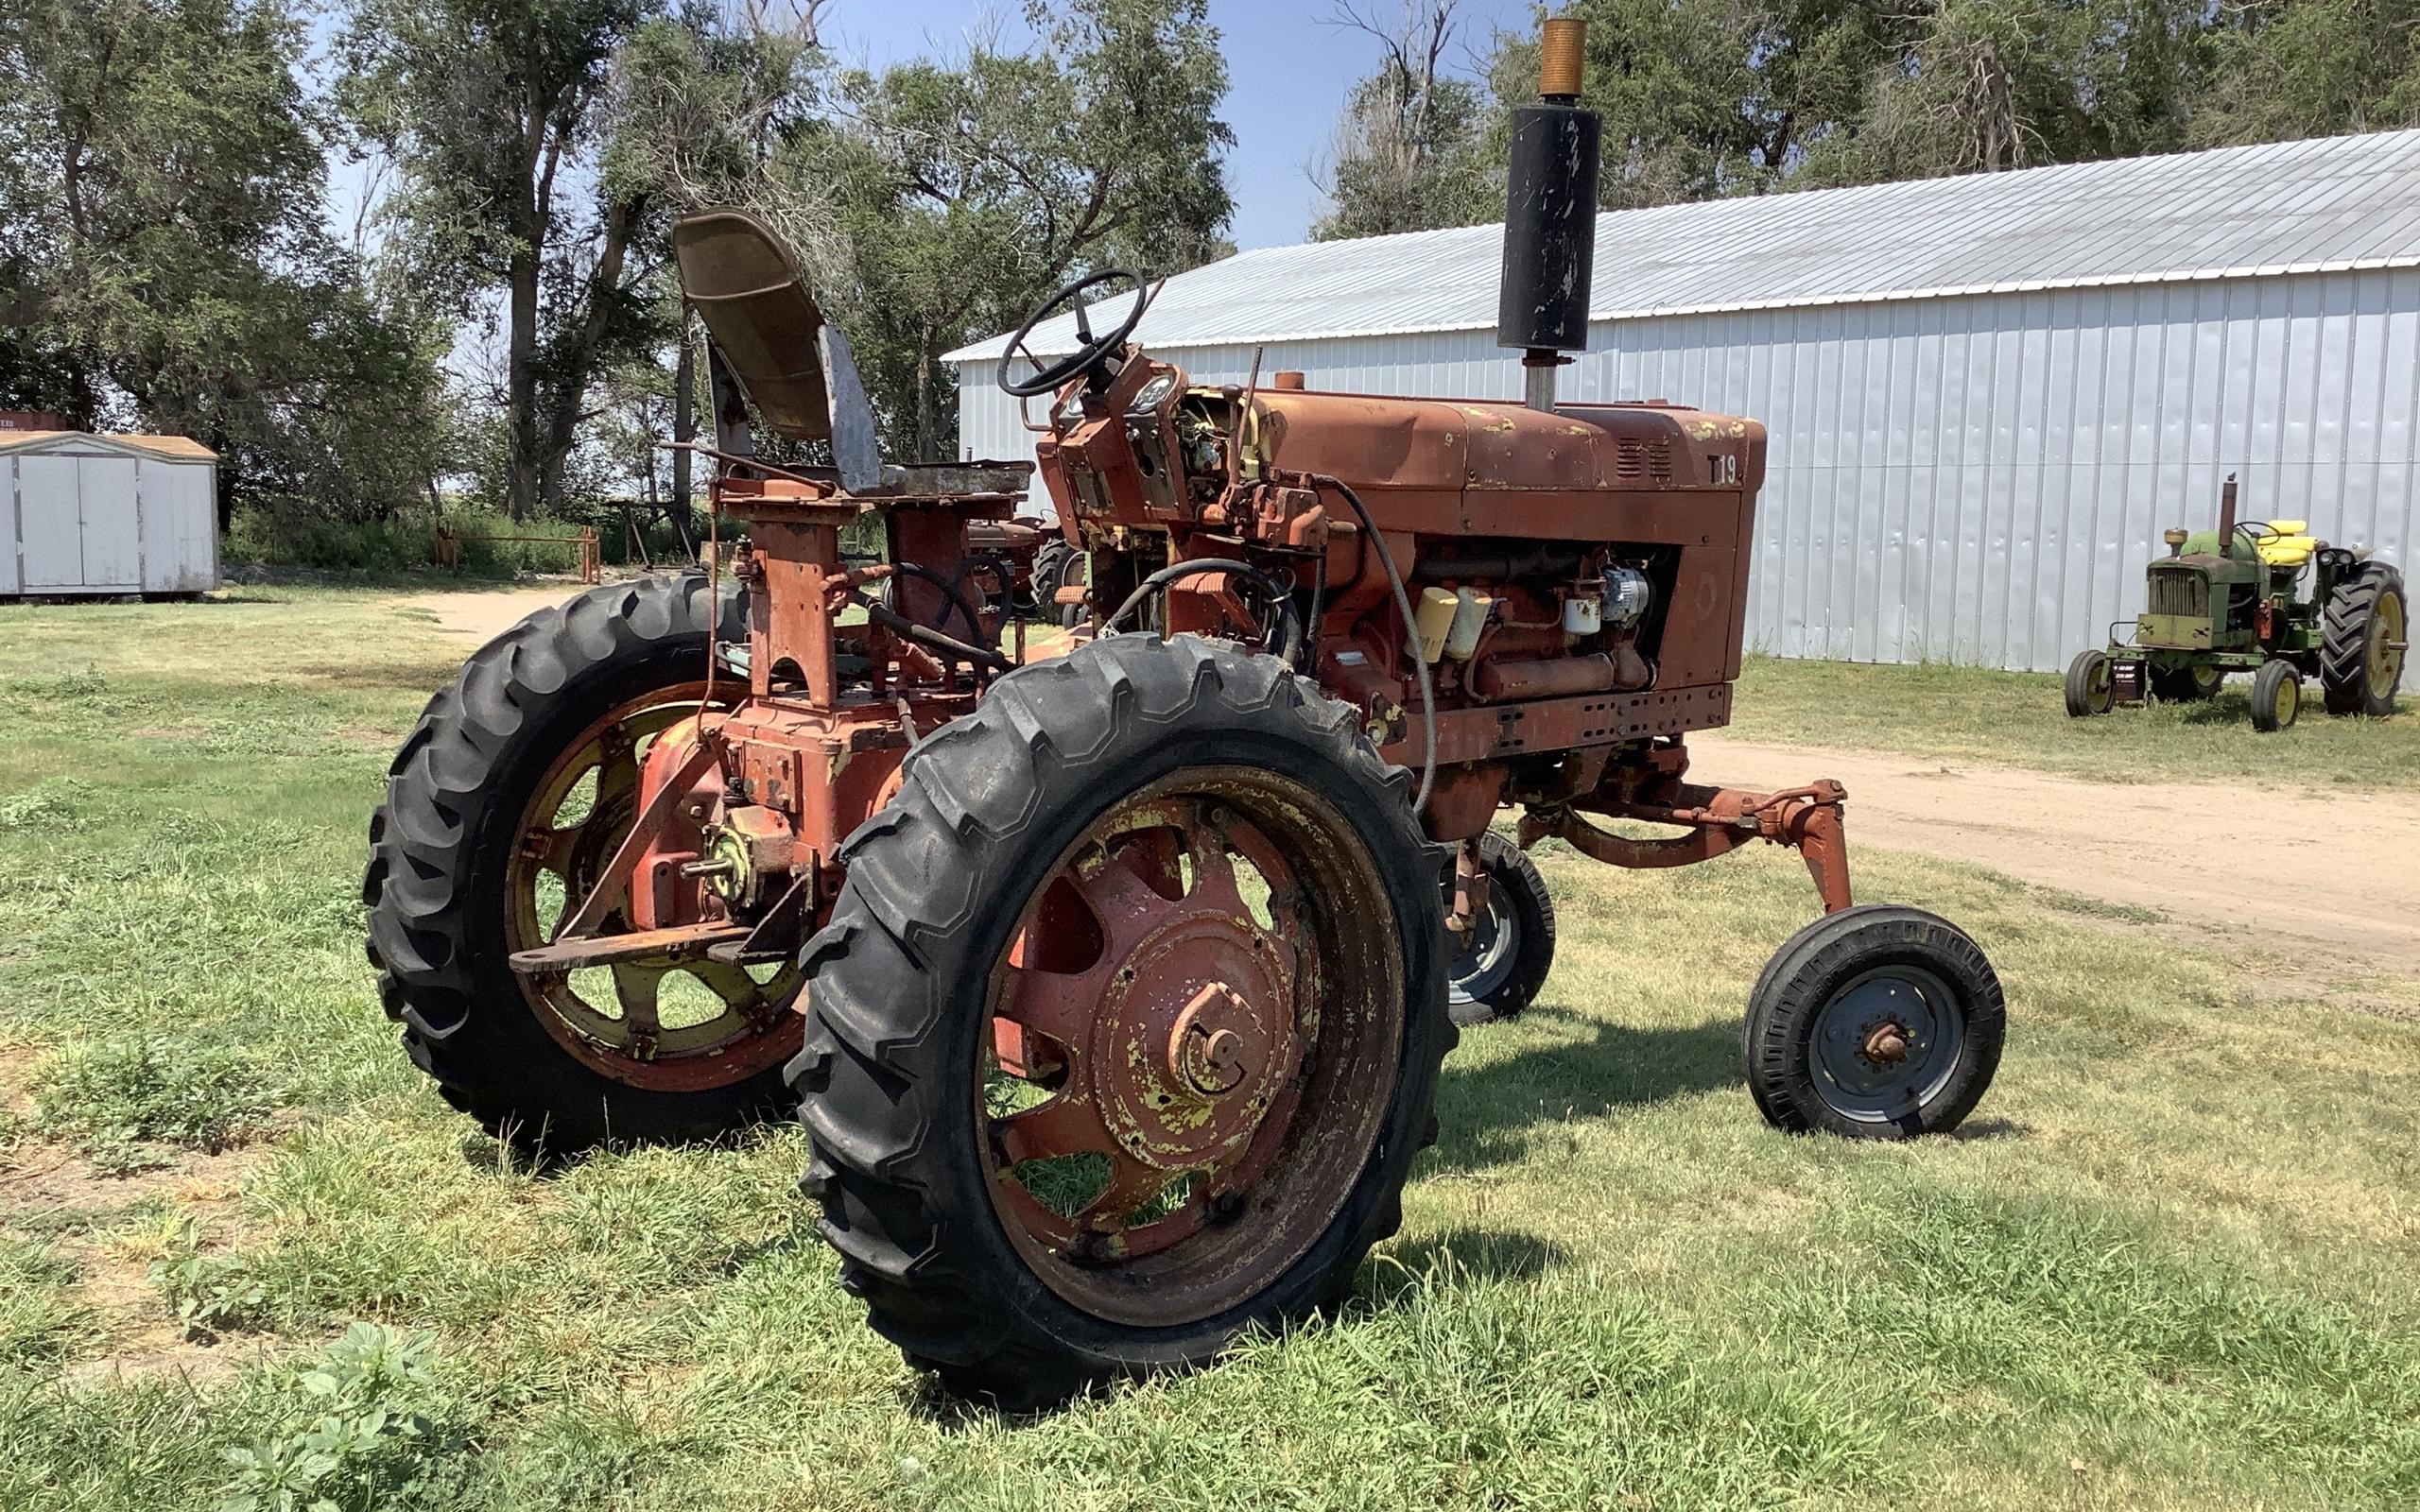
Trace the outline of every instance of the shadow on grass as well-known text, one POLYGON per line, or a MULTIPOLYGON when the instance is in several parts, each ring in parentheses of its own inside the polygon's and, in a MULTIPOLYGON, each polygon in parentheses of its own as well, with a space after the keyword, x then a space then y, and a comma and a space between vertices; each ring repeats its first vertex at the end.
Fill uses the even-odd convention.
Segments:
MULTIPOLYGON (((1297 1326, 1314 1331, 1340 1328, 1416 1303, 1421 1294, 1484 1282, 1532 1279, 1563 1262, 1566 1251, 1547 1239, 1524 1231, 1461 1227, 1401 1243, 1364 1261, 1347 1296, 1297 1326)), ((1115 1394, 1118 1382, 1100 1382, 1061 1401, 1006 1407, 989 1398, 953 1396, 933 1373, 920 1369, 902 1393, 902 1405, 923 1421, 948 1434, 1003 1427, 1013 1429, 1044 1425, 1076 1406, 1115 1394)), ((1162 1380, 1175 1380, 1221 1367, 1225 1353, 1204 1365, 1152 1373, 1162 1380)), ((1244 1341, 1267 1335, 1247 1331, 1244 1341)))
MULTIPOLYGON (((1535 1125, 1599 1116, 1618 1108, 1743 1085, 1738 1022, 1721 1018, 1683 1029, 1641 1029, 1594 1019, 1559 1006, 1540 1005, 1528 1009, 1523 1020, 1584 1030, 1587 1037, 1564 1039, 1489 1062, 1447 1062, 1437 1102, 1442 1135, 1433 1155, 1444 1170, 1469 1170, 1519 1161, 1528 1154, 1525 1133, 1535 1125)), ((1512 1028, 1484 1025, 1463 1031, 1466 1048, 1477 1038, 1512 1028)))
POLYGON ((1565 1251, 1552 1241, 1531 1232, 1463 1227, 1403 1242, 1365 1263, 1356 1289, 1354 1306, 1381 1309, 1396 1305, 1410 1296, 1452 1281, 1525 1280, 1538 1276, 1565 1259, 1565 1251))

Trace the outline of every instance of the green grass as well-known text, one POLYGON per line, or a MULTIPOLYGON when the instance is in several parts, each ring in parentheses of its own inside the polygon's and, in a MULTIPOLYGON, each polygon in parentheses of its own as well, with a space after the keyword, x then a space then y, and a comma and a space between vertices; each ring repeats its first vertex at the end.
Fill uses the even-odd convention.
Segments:
POLYGON ((1877 750, 2026 766, 2096 781, 2286 783, 2318 787, 2420 788, 2420 690, 2408 673, 2397 713, 2387 721, 2329 717, 2315 681, 2306 681, 2303 716, 2289 730, 2263 736, 2249 726, 2249 678, 2231 678, 2215 699, 2200 704, 2152 704, 2082 721, 2066 715, 2060 677, 1942 664, 1874 665, 1750 657, 1737 685, 1733 733, 1740 739, 1877 750))
MULTIPOLYGON (((203 606, 0 608, 0 1194, 26 1192, 108 1130, 159 1162, 65 1199, 0 1195, 0 1507, 190 1509, 323 1498, 343 1508, 1710 1507, 2411 1507, 2420 1494, 2420 1026, 2241 993, 2224 961, 2133 933, 2126 919, 1975 869, 1876 854, 1858 863, 1870 896, 1926 902, 1969 925, 2001 968, 2015 1022, 1999 1086, 1961 1137, 1899 1147, 1781 1137, 1758 1122, 1737 1079, 1737 1005, 1769 952, 1811 913, 1803 869, 1766 847, 1686 873, 1617 874, 1549 847, 1564 954, 1533 1014, 1466 1035, 1440 1093, 1443 1136, 1408 1190, 1406 1229, 1366 1266, 1341 1315, 1241 1348, 1203 1375, 1129 1387, 1026 1423, 940 1401, 861 1322, 791 1185, 804 1158, 795 1130, 769 1128, 726 1150, 632 1150, 533 1173, 444 1108, 406 1064, 375 1005, 357 940, 360 837, 386 760, 459 650, 383 594, 281 591, 203 606), (239 1173, 231 1194, 190 1178, 202 1165, 239 1173)), ((1742 707, 1788 706, 1791 669, 1756 666, 1742 707)))

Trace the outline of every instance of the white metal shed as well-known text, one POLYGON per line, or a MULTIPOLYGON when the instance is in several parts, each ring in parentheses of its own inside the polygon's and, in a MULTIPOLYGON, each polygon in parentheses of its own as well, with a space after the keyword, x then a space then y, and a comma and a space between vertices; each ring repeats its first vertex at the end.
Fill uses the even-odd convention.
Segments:
POLYGON ((216 454, 185 437, 51 431, 0 432, 0 508, 8 527, 0 541, 0 596, 43 596, 196 593, 218 587, 218 550, 216 524, 216 454))
MULTIPOLYGON (((1770 467, 1757 515, 1747 634, 1751 647, 1782 655, 1891 662, 1939 660, 2051 671, 2140 609, 2143 567, 2169 524, 2211 524, 2222 477, 2239 473, 2245 518, 2305 518, 2321 536, 2420 567, 2420 131, 2402 131, 1607 213, 1598 224, 1590 350, 1564 370, 1562 393, 1578 401, 1658 397, 1759 419, 1771 429, 1770 467)), ((1487 226, 1251 251, 1171 279, 1139 331, 1144 343, 1202 382, 1243 382, 1259 345, 1265 371, 1302 369, 1314 389, 1517 400, 1518 356, 1493 344, 1502 229, 1487 226)), ((1029 456, 1014 406, 993 384, 1001 339, 958 350, 962 455, 1029 456)), ((1036 332, 1036 352, 1069 351, 1064 317, 1036 332)))

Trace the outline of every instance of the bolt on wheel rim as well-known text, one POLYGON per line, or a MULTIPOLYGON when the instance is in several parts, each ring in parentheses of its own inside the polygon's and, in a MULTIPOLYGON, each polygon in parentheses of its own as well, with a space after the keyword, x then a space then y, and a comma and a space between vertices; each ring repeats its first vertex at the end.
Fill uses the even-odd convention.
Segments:
POLYGON ((1204 1317, 1256 1295, 1312 1246, 1354 1191, 1391 1098, 1404 1030, 1402 961, 1385 889, 1364 846, 1321 797, 1276 773, 1220 766, 1180 773, 1115 806, 1063 854, 1028 903, 992 983, 989 1032, 977 1046, 977 1129, 994 1207, 1011 1242, 1049 1288, 1102 1318, 1165 1325, 1204 1317))
MULTIPOLYGON (((736 1083, 787 1057, 803 1038, 803 1022, 788 1009, 804 980, 794 962, 758 975, 740 966, 694 959, 676 963, 633 961, 573 971, 518 975, 522 990, 549 1035, 579 1062, 627 1084, 663 1091, 700 1091, 736 1083)), ((544 946, 560 919, 575 912, 636 819, 641 765, 652 741, 702 708, 703 683, 671 687, 618 706, 583 730, 550 765, 523 813, 505 882, 507 950, 515 952, 544 946)), ((610 936, 631 928, 622 905, 608 914, 598 933, 610 936)))
POLYGON ((1963 1011, 1947 985, 1934 973, 1915 967, 1895 965, 1868 970, 1836 991, 1817 1016, 1809 1038, 1809 1069, 1820 1096, 1840 1114, 1863 1123, 1893 1123, 1912 1115, 1945 1088, 1958 1065, 1964 1040, 1963 1011))

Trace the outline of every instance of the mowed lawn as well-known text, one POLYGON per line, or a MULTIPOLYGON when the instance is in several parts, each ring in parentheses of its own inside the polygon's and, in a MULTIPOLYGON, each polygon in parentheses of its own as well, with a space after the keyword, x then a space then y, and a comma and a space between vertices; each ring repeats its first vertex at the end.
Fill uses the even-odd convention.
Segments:
MULTIPOLYGON (((390 750, 463 648, 377 593, 250 590, 199 606, 0 608, 0 1508, 350 1508, 2412 1507, 2420 1485, 2420 1022, 2329 1013, 2242 990, 2224 957, 2164 946, 2102 910, 1965 868, 1875 854, 1858 860, 1866 896, 1926 903, 1965 923, 1998 964, 2014 1022, 1997 1088, 1961 1137, 1896 1147, 1779 1136, 1761 1125, 1737 1078, 1738 1011, 1762 961, 1814 908, 1803 869, 1765 848, 1685 874, 1622 874, 1552 853, 1564 952, 1537 1010, 1467 1035, 1444 1074, 1442 1143, 1416 1170, 1403 1234, 1374 1256, 1340 1316, 1240 1347, 1219 1366, 1014 1422, 938 1400, 862 1323, 791 1184, 805 1158, 795 1131, 771 1127, 729 1149, 631 1150, 536 1173, 510 1160, 421 1085, 375 1005, 358 937, 362 832, 390 750)), ((1744 691, 1806 700, 1826 675, 1868 699, 1891 674, 1759 666, 1744 691)))

